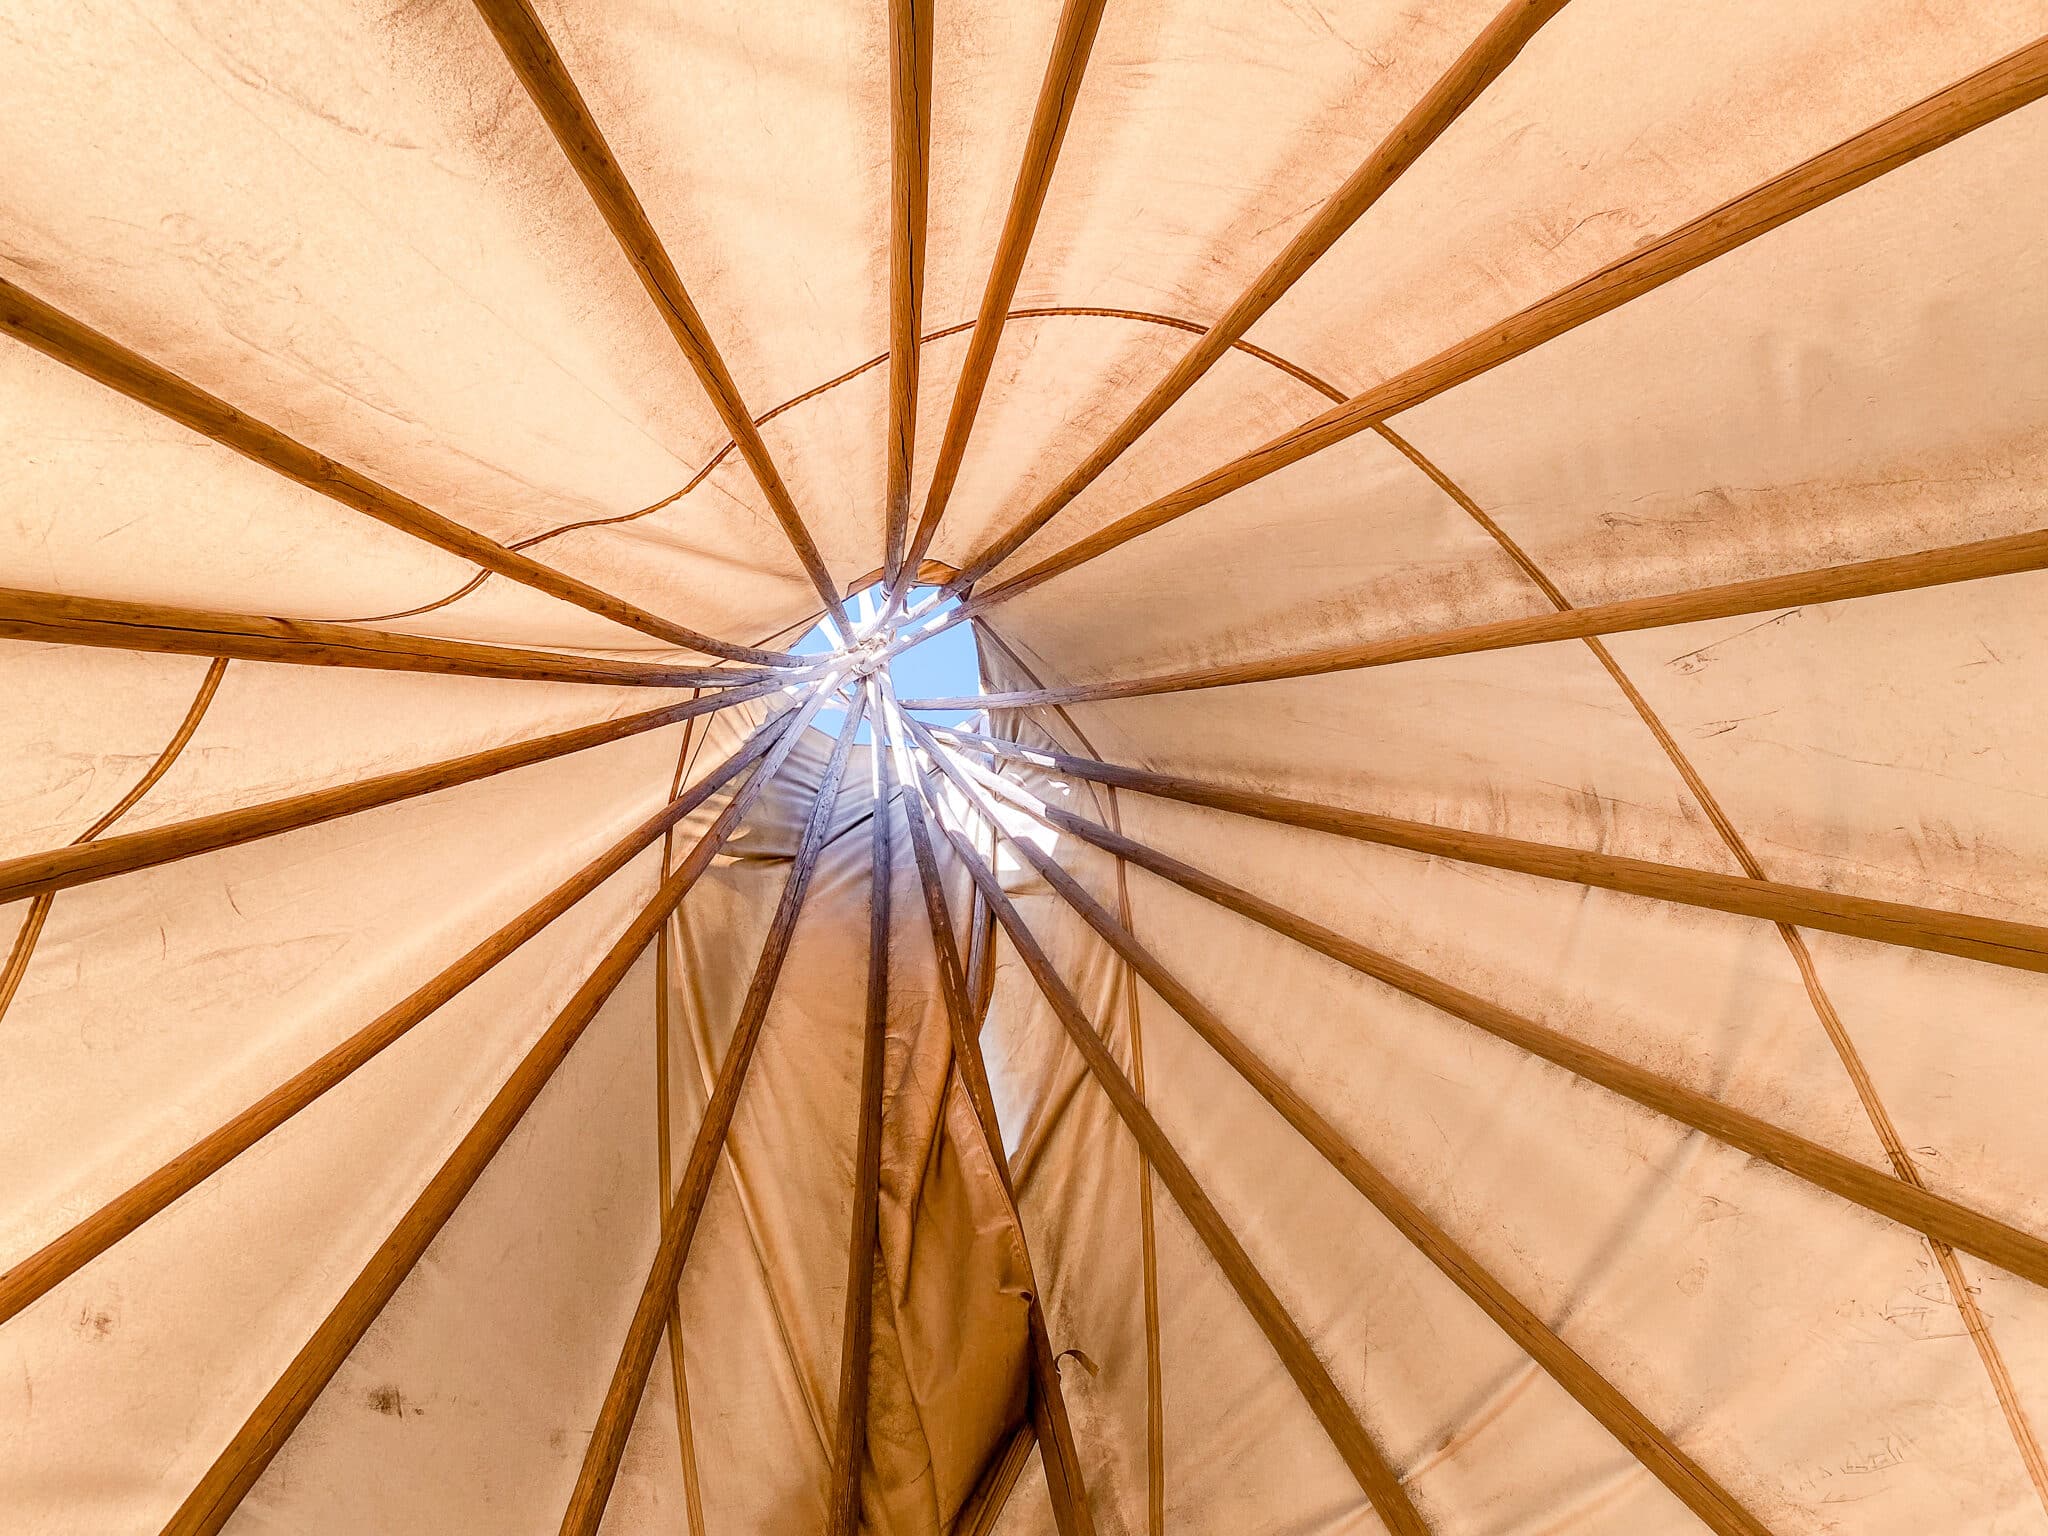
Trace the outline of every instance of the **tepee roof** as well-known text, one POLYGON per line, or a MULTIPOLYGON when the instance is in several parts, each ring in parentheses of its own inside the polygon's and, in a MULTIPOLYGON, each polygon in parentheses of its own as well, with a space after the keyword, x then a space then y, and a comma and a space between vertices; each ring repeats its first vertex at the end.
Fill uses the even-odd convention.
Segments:
POLYGON ((4 1532, 446 1533, 1457 1536, 2048 1532, 2048 706, 2048 0, 863 0, 296 0, 292 5, 32 0, 0 7, 0 1501, 4 1532), (964 623, 979 642, 979 692, 899 699, 893 658, 964 623))

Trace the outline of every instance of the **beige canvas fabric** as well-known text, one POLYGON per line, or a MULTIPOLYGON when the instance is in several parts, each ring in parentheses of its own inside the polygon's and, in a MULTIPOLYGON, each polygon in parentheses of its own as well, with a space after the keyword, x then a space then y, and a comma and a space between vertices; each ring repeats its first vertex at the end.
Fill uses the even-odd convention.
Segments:
POLYGON ((2048 545, 1965 570, 1942 550, 2048 536, 2048 8, 2041 0, 1223 4, 1223 0, 305 1, 0 0, 0 1359, 0 1532, 788 1536, 832 1530, 844 1487, 873 1536, 1218 1536, 2048 1533, 2048 706, 2048 545), (144 1210, 139 1198, 760 738, 871 662, 866 652, 683 720, 711 656, 661 628, 779 653, 822 612, 790 515, 841 595, 888 574, 890 455, 908 422, 907 524, 952 476, 927 553, 942 581, 1036 511, 1376 156, 1487 47, 1503 49, 1382 192, 1142 434, 967 592, 990 694, 1169 678, 1144 696, 997 702, 972 727, 1039 757, 940 749, 1011 786, 996 833, 887 712, 834 779, 832 737, 802 730, 671 914, 648 907, 739 790, 712 793, 370 1054, 144 1210), (1098 823, 1837 1162, 1962 1213, 1953 1242, 1536 1054, 1030 815, 1031 801, 1098 823), (1102 785, 1045 749, 1242 792, 1912 909, 1796 924, 1102 785), (1172 675, 1770 578, 1798 595, 1604 634, 1197 689, 1172 675), (1018 840, 1046 853, 1465 1256, 1435 1263, 1043 878, 1018 840), (1304 1346, 1290 1364, 992 916, 949 832, 972 845, 1304 1346), (262 1424, 642 911, 651 926, 537 1090, 266 1445, 262 1424), (871 946, 875 893, 888 894, 867 1384, 842 1420, 871 946), (1469 344, 1482 362, 1310 453, 1285 447, 1302 424, 1469 344), (791 880, 804 892, 726 1129, 717 1090, 791 880), (1880 132, 1884 154, 1760 224, 1741 221, 1835 147, 1880 132), (1652 261, 1704 220, 1734 237, 1676 276, 1614 293, 1616 263, 1652 261), (673 1295, 651 1285, 701 1138, 711 1170, 673 1295), (1458 1283, 1482 1273, 1579 1361, 1548 1366, 1458 1283), (1003 586, 1162 500, 1183 512, 1045 580, 1003 586), (913 805, 935 837, 938 896, 965 970, 948 983, 913 848, 913 805), (563 135, 511 36, 526 28, 595 131, 563 135), (1888 590, 1851 596, 1801 574, 1931 551, 1888 590), (2003 952, 1960 954, 1912 935, 1954 913, 2003 923, 2003 952), (1537 346, 1509 346, 1520 314, 1563 292, 1587 307, 1537 346), (894 208, 907 185, 925 193, 914 315, 894 208), (560 659, 669 669, 635 682, 532 675, 560 659), (928 74, 929 152, 908 158, 894 120, 928 74), (509 767, 521 744, 586 728, 606 739, 509 767), (922 336, 914 391, 896 396, 896 322, 922 336), (1394 1489, 1370 1487, 1331 1416, 1354 1423, 1394 1489), (1241 462, 1256 467, 1187 509, 1172 494, 1241 462), (1590 1381, 1645 1426, 1633 1439, 1588 1407, 1590 1381))

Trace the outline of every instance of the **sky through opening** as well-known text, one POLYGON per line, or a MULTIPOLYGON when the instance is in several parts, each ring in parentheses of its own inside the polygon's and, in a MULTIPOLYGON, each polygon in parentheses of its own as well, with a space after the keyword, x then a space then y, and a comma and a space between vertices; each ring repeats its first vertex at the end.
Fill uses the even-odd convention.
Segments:
MULTIPOLYGON (((898 698, 966 696, 981 693, 978 654, 972 624, 962 622, 911 646, 890 660, 888 671, 898 698)), ((841 649, 841 639, 833 622, 825 617, 792 648, 800 655, 826 655, 841 649)), ((847 609, 857 627, 871 625, 886 592, 885 584, 876 583, 848 598, 847 609)), ((812 727, 835 737, 844 725, 846 705, 843 695, 824 706, 813 719, 812 727)), ((918 710, 909 712, 928 725, 959 725, 975 712, 966 710, 918 710)), ((904 603, 906 613, 914 611, 937 591, 933 586, 912 587, 904 603)), ((918 619, 920 626, 938 621, 957 607, 958 599, 949 598, 918 619)), ((862 744, 873 740, 871 725, 864 720, 855 739, 862 744)))

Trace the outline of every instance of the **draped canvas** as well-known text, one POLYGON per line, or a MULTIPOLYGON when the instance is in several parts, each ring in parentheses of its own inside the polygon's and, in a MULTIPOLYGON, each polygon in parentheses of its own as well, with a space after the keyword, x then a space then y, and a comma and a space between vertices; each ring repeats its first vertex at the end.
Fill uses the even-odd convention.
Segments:
POLYGON ((28 1532, 783 1532, 1595 1536, 1684 1531, 2048 1533, 2048 1135, 2043 1135, 2048 464, 2048 7, 2039 0, 1476 0, 1249 6, 1190 0, 179 4, 0 4, 0 1436, 0 1529, 28 1532), (924 736, 887 681, 913 575, 963 596, 990 704, 966 735, 924 736), (800 659, 782 648, 876 581, 877 629, 800 659), (1737 892, 1848 902, 1854 921, 1753 914, 1737 892), (811 712, 860 700, 871 739, 836 749, 811 712), (2005 925, 1974 948, 1922 939, 1956 915, 2005 925))

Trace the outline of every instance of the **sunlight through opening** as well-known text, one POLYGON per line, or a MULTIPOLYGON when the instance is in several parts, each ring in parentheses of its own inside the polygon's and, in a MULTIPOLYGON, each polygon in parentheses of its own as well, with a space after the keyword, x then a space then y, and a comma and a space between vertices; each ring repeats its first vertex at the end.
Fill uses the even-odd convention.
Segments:
MULTIPOLYGON (((960 623, 913 643, 889 660, 888 672, 898 698, 957 697, 982 693, 979 658, 972 623, 960 623)), ((899 631, 923 631, 952 613, 959 603, 954 597, 924 609, 939 589, 927 585, 910 588, 898 614, 878 630, 893 638, 899 631)), ((849 597, 845 606, 856 627, 855 644, 872 639, 888 592, 885 583, 876 582, 849 597)), ((822 618, 792 649, 800 655, 822 657, 838 654, 849 648, 830 616, 822 618)), ((816 714, 811 728, 835 737, 843 727, 852 684, 816 714)), ((956 726, 973 718, 977 712, 963 709, 911 710, 915 718, 934 726, 956 726)), ((873 741, 872 724, 864 719, 854 739, 861 744, 873 741)))

